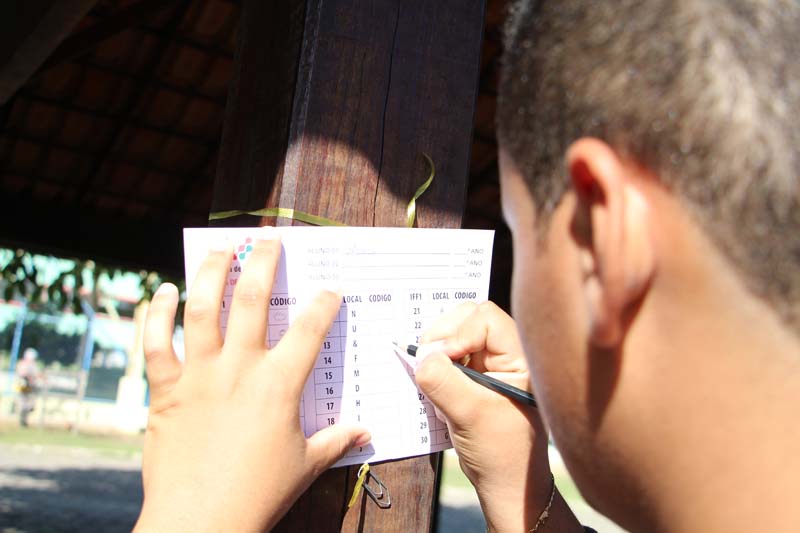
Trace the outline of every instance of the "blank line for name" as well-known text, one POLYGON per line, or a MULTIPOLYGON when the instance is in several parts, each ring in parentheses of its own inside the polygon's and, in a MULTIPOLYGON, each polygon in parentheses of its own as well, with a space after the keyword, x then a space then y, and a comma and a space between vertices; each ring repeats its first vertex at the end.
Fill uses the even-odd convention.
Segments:
POLYGON ((453 276, 438 276, 436 277, 399 277, 377 278, 364 278, 360 277, 352 278, 343 278, 343 281, 347 281, 351 282, 358 281, 387 281, 402 280, 406 281, 411 280, 451 280, 453 276))
MULTIPOLYGON (((411 251, 406 252, 357 252, 350 254, 345 255, 451 255, 451 252, 429 252, 411 251)), ((465 254, 456 254, 452 253, 455 255, 467 255, 465 254)))
POLYGON ((444 265, 436 264, 432 265, 426 264, 397 264, 375 265, 370 265, 354 264, 352 265, 342 265, 339 269, 356 270, 362 268, 390 268, 405 269, 428 268, 467 268, 467 265, 454 264, 452 265, 444 265))
POLYGON ((373 265, 369 265, 355 264, 353 265, 343 265, 342 269, 343 268, 355 269, 362 268, 419 268, 423 267, 428 268, 450 268, 454 266, 464 266, 462 265, 431 264, 395 264, 373 265))

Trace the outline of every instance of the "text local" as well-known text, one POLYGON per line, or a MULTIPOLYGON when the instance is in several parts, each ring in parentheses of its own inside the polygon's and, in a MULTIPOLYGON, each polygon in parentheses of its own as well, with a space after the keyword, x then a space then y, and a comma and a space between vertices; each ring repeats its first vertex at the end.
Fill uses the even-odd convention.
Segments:
MULTIPOLYGON (((392 294, 371 294, 367 296, 367 300, 372 303, 388 302, 392 301, 392 294)), ((342 299, 343 303, 362 303, 361 295, 344 295, 342 299)))

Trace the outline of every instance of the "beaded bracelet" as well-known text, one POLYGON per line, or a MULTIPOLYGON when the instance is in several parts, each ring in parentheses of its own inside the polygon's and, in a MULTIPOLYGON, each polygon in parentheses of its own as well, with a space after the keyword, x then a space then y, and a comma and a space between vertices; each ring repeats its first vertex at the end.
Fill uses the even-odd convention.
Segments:
MULTIPOLYGON (((550 495, 549 500, 545 508, 538 518, 537 522, 534 526, 528 533, 532 533, 538 530, 545 522, 549 516, 549 512, 554 498, 556 488, 553 476, 551 475, 552 487, 550 495)), ((599 533, 591 527, 587 526, 583 526, 585 533, 599 533)))
POLYGON ((548 502, 543 510, 539 516, 535 525, 527 533, 533 533, 537 531, 546 521, 550 515, 550 511, 554 498, 556 487, 552 473, 551 474, 551 482, 552 486, 548 502))
MULTIPOLYGON (((554 498, 556 487, 553 475, 551 474, 551 480, 552 486, 548 502, 542 512, 539 516, 536 523, 527 533, 534 533, 544 524, 549 517, 551 508, 554 498)), ((585 533, 597 533, 596 530, 588 526, 583 526, 585 533)), ((489 533, 489 529, 487 528, 487 533, 489 533)))

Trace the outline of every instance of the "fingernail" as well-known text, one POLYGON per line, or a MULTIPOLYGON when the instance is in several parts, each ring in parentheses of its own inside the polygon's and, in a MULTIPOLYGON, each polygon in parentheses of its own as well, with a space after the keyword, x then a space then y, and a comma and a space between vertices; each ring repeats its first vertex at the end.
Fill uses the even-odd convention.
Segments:
POLYGON ((341 284, 337 281, 333 280, 327 280, 321 283, 321 290, 332 292, 342 297, 343 292, 341 284))
POLYGON ((278 236, 277 232, 274 227, 270 226, 264 226, 259 228, 256 234, 257 239, 266 241, 275 240, 278 236))
POLYGON ((209 246, 209 252, 224 252, 230 250, 231 245, 227 238, 222 238, 220 239, 216 239, 211 242, 209 246))
POLYGON ((154 297, 170 296, 177 295, 178 291, 176 286, 170 283, 165 283, 160 285, 156 292, 154 293, 154 297))
POLYGON ((356 447, 362 447, 370 443, 371 441, 371 434, 368 432, 366 432, 359 436, 354 445, 356 447))

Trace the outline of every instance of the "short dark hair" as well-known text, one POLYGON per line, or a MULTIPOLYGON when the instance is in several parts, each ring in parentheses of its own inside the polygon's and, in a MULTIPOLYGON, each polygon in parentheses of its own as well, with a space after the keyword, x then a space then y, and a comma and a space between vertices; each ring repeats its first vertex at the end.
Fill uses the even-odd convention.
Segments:
POLYGON ((504 61, 498 100, 498 138, 529 184, 541 217, 546 221, 568 186, 563 157, 570 144, 584 135, 600 138, 629 158, 657 173, 665 186, 678 195, 713 242, 739 272, 751 291, 771 304, 796 330, 800 321, 800 3, 776 0, 690 0, 545 1, 519 0, 511 8, 506 28, 504 61))

